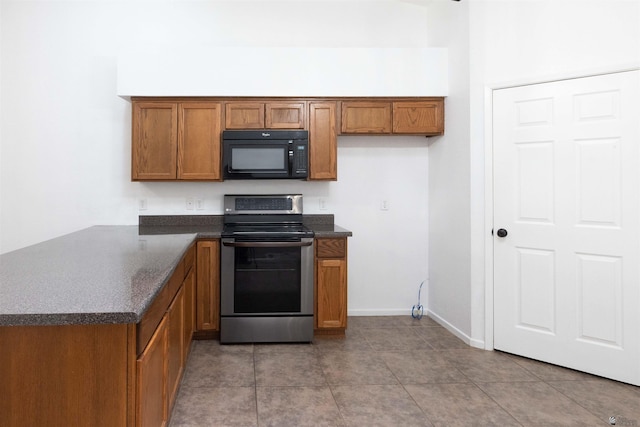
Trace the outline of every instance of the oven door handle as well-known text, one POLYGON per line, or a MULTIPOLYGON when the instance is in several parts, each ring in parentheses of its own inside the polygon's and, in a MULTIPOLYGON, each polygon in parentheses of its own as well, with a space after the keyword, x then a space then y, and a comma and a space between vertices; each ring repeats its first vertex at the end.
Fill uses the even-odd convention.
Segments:
POLYGON ((268 247, 300 247, 311 246, 313 242, 312 241, 304 242, 231 242, 223 241, 223 246, 234 247, 246 247, 244 248, 255 247, 261 248, 268 247))

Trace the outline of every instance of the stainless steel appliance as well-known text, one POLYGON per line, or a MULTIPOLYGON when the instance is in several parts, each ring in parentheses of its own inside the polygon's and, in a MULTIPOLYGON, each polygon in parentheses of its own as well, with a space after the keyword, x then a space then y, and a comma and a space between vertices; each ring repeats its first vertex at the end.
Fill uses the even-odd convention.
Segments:
POLYGON ((265 342, 310 342, 313 338, 313 287, 314 271, 313 232, 302 224, 302 195, 224 195, 224 226, 222 234, 221 259, 221 310, 220 343, 265 342))
POLYGON ((306 179, 308 175, 308 131, 304 130, 228 130, 223 132, 223 171, 224 179, 306 179))

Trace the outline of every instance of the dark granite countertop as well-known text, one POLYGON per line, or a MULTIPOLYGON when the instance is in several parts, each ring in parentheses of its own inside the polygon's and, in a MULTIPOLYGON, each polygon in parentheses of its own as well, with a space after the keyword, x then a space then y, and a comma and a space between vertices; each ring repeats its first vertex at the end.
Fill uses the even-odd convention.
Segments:
MULTIPOLYGON (((140 226, 96 226, 8 253, 0 255, 0 326, 111 323, 137 323, 170 277, 188 247, 197 239, 221 238, 222 216, 202 216, 140 217, 140 226)), ((334 224, 332 215, 304 215, 305 224, 315 231, 316 237, 348 237, 353 233, 334 224)))
MULTIPOLYGON (((192 216, 186 215, 176 215, 172 216, 139 216, 140 234, 166 234, 189 233, 196 233, 198 239, 216 238, 220 238, 223 226, 223 215, 196 215, 192 216)), ((334 216, 330 214, 326 215, 303 215, 303 221, 305 225, 314 231, 316 237, 348 237, 352 236, 352 232, 334 224, 334 216)))
POLYGON ((196 237, 194 233, 165 235, 139 235, 138 226, 96 226, 8 253, 0 255, 0 325, 40 325, 106 323, 137 323, 175 269, 182 256, 196 237))

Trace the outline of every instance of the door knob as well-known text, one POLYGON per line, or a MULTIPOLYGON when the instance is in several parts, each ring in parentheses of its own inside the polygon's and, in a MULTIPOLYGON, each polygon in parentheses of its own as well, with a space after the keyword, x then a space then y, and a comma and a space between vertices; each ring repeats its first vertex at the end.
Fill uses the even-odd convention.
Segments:
POLYGON ((507 230, 502 228, 497 230, 497 236, 502 238, 507 236, 508 234, 507 230))

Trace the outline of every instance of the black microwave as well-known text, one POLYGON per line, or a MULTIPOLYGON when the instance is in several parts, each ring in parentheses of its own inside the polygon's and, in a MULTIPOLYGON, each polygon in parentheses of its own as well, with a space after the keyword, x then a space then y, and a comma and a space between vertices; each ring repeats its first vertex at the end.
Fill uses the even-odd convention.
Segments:
POLYGON ((306 179, 308 175, 308 131, 304 130, 227 130, 222 133, 223 151, 223 179, 306 179))

